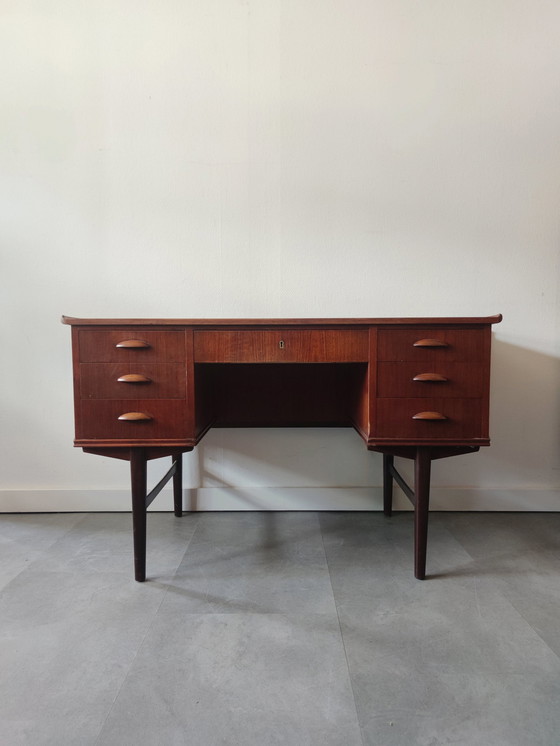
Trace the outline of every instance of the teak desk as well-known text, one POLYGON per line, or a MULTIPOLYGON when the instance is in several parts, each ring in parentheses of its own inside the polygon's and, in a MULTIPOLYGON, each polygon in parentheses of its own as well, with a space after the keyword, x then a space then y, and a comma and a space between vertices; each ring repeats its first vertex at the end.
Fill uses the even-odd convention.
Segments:
POLYGON ((83 319, 63 317, 62 322, 72 326, 76 438, 74 444, 87 452, 130 461, 134 544, 135 579, 144 582, 146 558, 146 509, 165 484, 173 477, 175 515, 182 516, 182 453, 191 451, 211 427, 317 426, 355 427, 369 449, 384 454, 384 513, 391 515, 393 484, 395 479, 414 505, 415 578, 425 578, 431 460, 473 452, 490 443, 488 431, 491 325, 501 321, 501 315, 467 318, 189 320, 181 319, 83 319), (151 492, 147 492, 147 460, 171 455, 172 468, 151 492), (414 490, 409 487, 393 465, 395 455, 415 460, 414 490))

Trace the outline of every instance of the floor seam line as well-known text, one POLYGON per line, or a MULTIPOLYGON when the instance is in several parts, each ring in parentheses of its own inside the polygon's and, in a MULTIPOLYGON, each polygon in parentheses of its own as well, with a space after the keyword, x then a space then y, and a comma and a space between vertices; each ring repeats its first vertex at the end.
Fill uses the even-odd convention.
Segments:
POLYGON ((349 683, 355 710, 356 718, 361 740, 362 746, 365 746, 364 736, 357 707, 356 696, 352 679, 346 646, 340 618, 338 606, 333 585, 331 571, 325 546, 323 530, 319 514, 317 514, 324 555, 335 607, 338 626, 346 663, 349 683))

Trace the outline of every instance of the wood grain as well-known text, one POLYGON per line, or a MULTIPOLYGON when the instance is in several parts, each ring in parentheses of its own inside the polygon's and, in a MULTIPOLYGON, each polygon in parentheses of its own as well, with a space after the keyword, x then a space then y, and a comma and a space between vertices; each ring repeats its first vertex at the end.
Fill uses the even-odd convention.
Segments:
POLYGON ((481 415, 482 408, 480 399, 456 399, 434 398, 428 399, 387 398, 378 400, 377 413, 378 417, 374 434, 379 438, 386 437, 393 440, 400 438, 421 443, 425 438, 431 441, 440 439, 445 442, 449 437, 466 441, 487 437, 481 415), (413 419, 416 414, 424 411, 430 411, 442 413, 448 419, 442 420, 423 420, 413 419))
POLYGON ((378 367, 378 377, 377 396, 382 397, 404 397, 415 398, 419 397, 478 398, 482 396, 484 391, 484 382, 488 367, 482 363, 458 362, 449 362, 444 359, 433 364, 421 362, 379 362, 378 367), (418 376, 422 375, 433 376, 441 376, 444 380, 434 380, 427 378, 420 380, 413 380, 418 376), (429 365, 429 372, 425 369, 429 365))
POLYGON ((365 362, 369 359, 368 340, 368 332, 364 330, 305 330, 280 329, 272 331, 268 330, 234 331, 194 331, 194 348, 195 362, 238 363, 282 363, 365 362))
POLYGON ((80 363, 80 374, 81 399, 136 399, 140 398, 159 399, 178 399, 187 397, 185 384, 186 374, 185 365, 181 363, 80 363), (147 378, 146 382, 127 383, 118 379, 129 375, 147 378))
POLYGON ((188 437, 186 430, 186 402, 179 400, 130 400, 82 400, 81 405, 81 415, 77 431, 77 440, 122 440, 128 442, 150 441, 154 439, 175 440, 188 437), (118 418, 125 412, 140 412, 148 415, 153 419, 146 421, 123 421, 118 418))
POLYGON ((79 332, 79 358, 81 362, 136 362, 140 363, 149 361, 174 362, 185 362, 185 333, 178 331, 164 331, 142 330, 141 339, 150 344, 150 347, 118 348, 117 344, 125 339, 126 330, 113 329, 99 330, 86 329, 79 332))
POLYGON ((369 318, 294 318, 216 319, 154 318, 144 319, 132 318, 126 319, 104 318, 81 318, 62 315, 61 323, 73 326, 109 326, 132 327, 138 326, 151 327, 158 326, 162 327, 173 326, 182 328, 186 326, 195 328, 204 327, 212 327, 221 328, 230 326, 251 328, 262 326, 274 327, 281 326, 314 327, 353 326, 394 326, 453 325, 486 325, 499 323, 503 320, 502 314, 480 317, 399 317, 387 318, 383 317, 369 318))
POLYGON ((379 330, 378 355, 378 361, 414 361, 435 362, 444 360, 450 362, 460 361, 471 362, 482 360, 484 356, 484 329, 444 329, 438 330, 438 338, 448 346, 414 346, 421 337, 431 338, 435 330, 395 329, 394 330, 379 330))

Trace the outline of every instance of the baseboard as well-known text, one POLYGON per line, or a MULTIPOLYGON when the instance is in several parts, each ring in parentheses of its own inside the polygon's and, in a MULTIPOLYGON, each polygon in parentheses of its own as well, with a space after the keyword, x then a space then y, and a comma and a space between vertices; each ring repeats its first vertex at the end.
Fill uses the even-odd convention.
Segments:
MULTIPOLYGON (((302 510, 320 510, 377 511, 382 509, 382 488, 374 487, 207 487, 184 490, 184 509, 189 511, 302 510)), ((128 490, 0 490, 0 513, 85 512, 130 511, 130 494, 128 490)), ((433 487, 431 493, 431 509, 445 511, 560 511, 560 490, 544 489, 486 489, 433 487)), ((164 489, 153 502, 150 510, 161 511, 172 510, 171 489, 164 489)), ((399 510, 410 509, 410 504, 399 488, 395 488, 394 509, 399 510)))

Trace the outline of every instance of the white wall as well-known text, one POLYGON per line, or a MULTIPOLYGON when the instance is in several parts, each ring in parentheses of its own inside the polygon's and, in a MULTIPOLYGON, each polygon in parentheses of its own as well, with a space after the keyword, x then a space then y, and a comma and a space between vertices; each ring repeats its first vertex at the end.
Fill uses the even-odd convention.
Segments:
MULTIPOLYGON (((435 508, 560 509, 559 262, 560 140, 560 4, 555 0, 189 0, 48 0, 4 0, 0 12, 1 115, 0 120, 1 248, 2 252, 0 510, 86 509, 128 506, 126 463, 85 455, 71 446, 73 434, 69 328, 59 324, 60 314, 101 317, 435 316, 505 314, 495 334, 491 449, 434 464, 435 508)), ((212 431, 197 454, 186 455, 185 488, 205 488, 187 494, 198 507, 379 506, 380 462, 351 430, 245 431, 212 431)))

